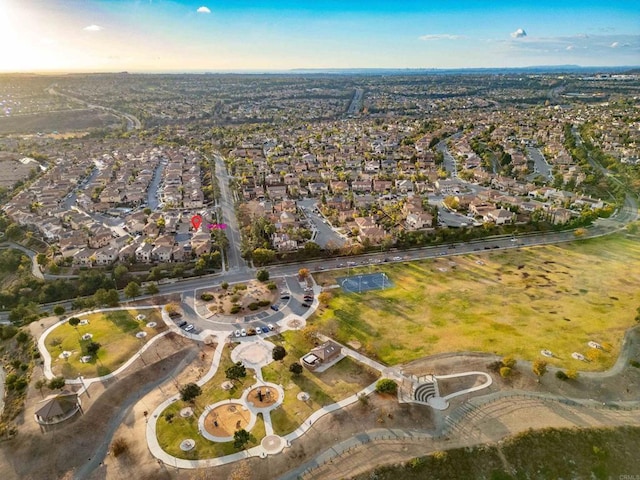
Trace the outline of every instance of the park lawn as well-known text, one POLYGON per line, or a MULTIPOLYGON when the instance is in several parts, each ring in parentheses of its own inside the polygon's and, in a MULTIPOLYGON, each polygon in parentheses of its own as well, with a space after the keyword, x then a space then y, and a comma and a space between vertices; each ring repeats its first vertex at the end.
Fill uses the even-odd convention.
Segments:
POLYGON ((79 325, 77 329, 71 326, 66 322, 62 323, 49 333, 45 341, 46 347, 52 358, 52 371, 57 375, 61 375, 67 378, 75 378, 80 375, 89 378, 105 375, 116 370, 130 358, 146 343, 166 327, 163 321, 159 310, 149 309, 122 309, 124 310, 101 312, 78 316, 81 320, 85 319, 89 320, 89 325, 79 325), (93 340, 101 345, 96 358, 87 363, 81 363, 80 358, 86 354, 86 347, 93 340), (73 354, 66 360, 58 357, 62 351, 69 351, 73 354), (147 336, 141 339, 136 338, 135 334, 141 331, 147 332, 147 336), (94 337, 85 341, 80 338, 87 333, 91 333, 94 337), (147 322, 155 321, 157 326, 153 328, 146 327, 147 322), (139 321, 135 319, 138 314, 144 314, 146 319, 139 321), (60 344, 56 346, 59 340, 60 344))
MULTIPOLYGON (((557 356, 547 362, 560 367, 581 370, 605 370, 615 363, 625 331, 635 324, 636 309, 640 304, 640 243, 619 235, 566 244, 442 258, 354 269, 351 274, 385 271, 395 286, 383 291, 372 291, 359 294, 345 294, 339 289, 331 289, 333 296, 328 307, 318 311, 311 319, 323 332, 343 343, 358 341, 365 353, 390 365, 400 364, 422 357, 444 352, 480 351, 513 356, 526 360, 540 358, 540 350, 549 349, 557 356), (572 352, 579 352, 591 358, 590 363, 571 359, 572 352), (606 351, 597 351, 586 346, 590 340, 607 346, 606 351)), ((329 286, 345 272, 326 272, 317 277, 319 282, 329 286)))
POLYGON ((202 408, 216 403, 222 400, 231 399, 240 399, 244 390, 256 382, 254 369, 246 369, 247 377, 233 381, 234 386, 229 390, 222 389, 221 385, 228 380, 225 373, 228 368, 233 365, 231 358, 231 351, 238 345, 234 342, 225 345, 221 358, 219 366, 215 374, 206 384, 202 386, 202 394, 195 399, 196 405, 202 408))
POLYGON ((282 335, 269 338, 276 344, 283 345, 288 353, 284 361, 271 363, 262 370, 264 380, 282 385, 285 392, 285 398, 281 407, 271 412, 271 418, 275 433, 279 435, 284 435, 298 428, 306 418, 321 407, 337 402, 354 394, 377 380, 378 373, 348 357, 342 359, 336 365, 321 373, 314 373, 304 369, 300 375, 294 375, 289 370, 289 366, 309 351, 313 346, 300 331, 286 331, 282 335), (297 395, 301 392, 307 392, 310 397, 307 402, 298 400, 297 395))
MULTIPOLYGON (((173 456, 184 459, 203 459, 214 458, 235 453, 240 451, 233 446, 233 441, 220 443, 207 440, 198 433, 198 418, 204 410, 188 402, 178 400, 166 408, 157 420, 156 429, 158 442, 165 452, 173 456), (180 443, 186 439, 194 439, 197 445, 193 450, 185 452, 180 449, 180 443), (194 408, 194 415, 184 418, 180 416, 180 410, 187 406, 194 408), (167 421, 166 414, 173 414, 171 421, 167 421)), ((262 414, 258 414, 256 422, 250 433, 252 438, 244 448, 249 448, 259 445, 266 433, 262 414)))

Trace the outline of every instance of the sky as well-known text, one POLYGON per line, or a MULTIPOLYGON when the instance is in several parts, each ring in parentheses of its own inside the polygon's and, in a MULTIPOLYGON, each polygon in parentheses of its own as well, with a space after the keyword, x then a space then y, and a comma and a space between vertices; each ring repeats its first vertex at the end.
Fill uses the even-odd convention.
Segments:
POLYGON ((124 71, 135 72, 217 71, 266 71, 296 69, 350 68, 453 68, 520 67, 545 65, 640 66, 640 1, 614 0, 551 1, 419 0, 134 0, 0 0, 0 72, 78 72, 124 71))

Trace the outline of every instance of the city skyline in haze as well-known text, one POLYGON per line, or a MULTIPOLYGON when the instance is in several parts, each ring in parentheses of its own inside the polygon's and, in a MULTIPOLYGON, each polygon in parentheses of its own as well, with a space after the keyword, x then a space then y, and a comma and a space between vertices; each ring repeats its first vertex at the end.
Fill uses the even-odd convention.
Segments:
POLYGON ((605 4, 599 1, 525 2, 443 1, 438 3, 410 0, 401 2, 318 0, 314 2, 223 0, 0 0, 0 72, 43 72, 116 71, 149 72, 202 71, 271 71, 295 69, 415 68, 501 68, 543 65, 631 66, 640 65, 640 2, 624 0, 605 4))

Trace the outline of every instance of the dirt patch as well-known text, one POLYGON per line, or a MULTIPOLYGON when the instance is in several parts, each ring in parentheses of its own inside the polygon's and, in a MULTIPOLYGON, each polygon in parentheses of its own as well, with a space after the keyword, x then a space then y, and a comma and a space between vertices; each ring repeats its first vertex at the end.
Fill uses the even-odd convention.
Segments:
POLYGON ((273 405, 277 402, 279 398, 279 394, 277 390, 273 388, 265 387, 259 387, 250 391, 247 396, 247 401, 251 403, 254 407, 259 408, 264 408, 273 405))
POLYGON ((231 403, 218 406, 209 412, 205 418, 204 427, 210 434, 219 437, 233 437, 235 432, 248 426, 251 416, 249 411, 242 405, 238 403, 231 403))
MULTIPOLYGON (((87 394, 81 396, 83 413, 64 423, 42 430, 33 419, 33 413, 42 396, 36 391, 30 392, 24 414, 20 417, 19 434, 12 440, 4 443, 0 456, 3 480, 22 479, 62 478, 68 473, 75 470, 90 460, 107 435, 109 420, 115 417, 121 406, 130 395, 165 375, 185 358, 194 347, 179 337, 169 335, 158 342, 157 349, 151 348, 127 370, 124 374, 106 382, 93 384, 87 394)), ((151 404, 144 408, 150 410, 151 404)), ((129 416, 124 423, 128 422, 129 416)))

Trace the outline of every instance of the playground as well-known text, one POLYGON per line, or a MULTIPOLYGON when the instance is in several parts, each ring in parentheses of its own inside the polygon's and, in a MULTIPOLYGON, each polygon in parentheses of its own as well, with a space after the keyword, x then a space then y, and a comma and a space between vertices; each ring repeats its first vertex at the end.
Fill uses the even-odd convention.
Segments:
POLYGON ((234 433, 238 430, 247 428, 251 419, 251 414, 244 405, 234 402, 221 405, 214 408, 205 416, 204 427, 207 432, 216 437, 223 438, 233 437, 234 433))

